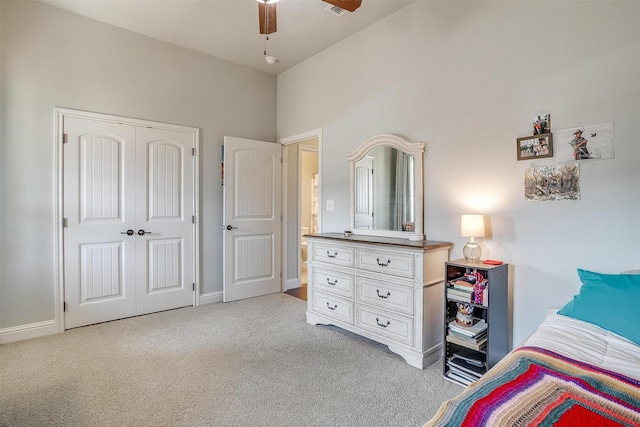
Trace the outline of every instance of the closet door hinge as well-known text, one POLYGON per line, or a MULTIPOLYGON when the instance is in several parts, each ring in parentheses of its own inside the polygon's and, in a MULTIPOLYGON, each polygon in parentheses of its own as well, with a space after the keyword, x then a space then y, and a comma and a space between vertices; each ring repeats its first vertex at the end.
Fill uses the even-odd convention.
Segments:
POLYGON ((192 218, 192 224, 195 224, 196 220, 195 219, 195 215, 193 215, 192 218))
POLYGON ((193 291, 195 291, 195 283, 191 284, 193 285, 192 288, 193 291))
POLYGON ((62 224, 63 228, 67 228, 68 224, 67 218, 63 218, 62 220, 62 224))
POLYGON ((193 147, 192 150, 192 156, 195 156, 195 147, 193 147))
POLYGON ((67 133, 63 133, 62 138, 62 143, 64 144, 68 142, 68 135, 67 133))
POLYGON ((68 304, 67 302, 63 302, 63 311, 66 312, 68 311, 68 304))

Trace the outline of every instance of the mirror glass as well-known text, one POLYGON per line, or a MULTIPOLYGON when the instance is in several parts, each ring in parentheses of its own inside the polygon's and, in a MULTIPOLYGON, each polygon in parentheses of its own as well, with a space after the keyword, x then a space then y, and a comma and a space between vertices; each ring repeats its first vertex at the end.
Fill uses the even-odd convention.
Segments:
POLYGON ((413 143, 395 135, 383 134, 372 137, 365 141, 353 152, 346 155, 350 163, 351 179, 351 216, 350 221, 351 231, 355 234, 361 234, 407 238, 414 240, 423 240, 423 177, 422 160, 425 144, 421 143, 413 143))
POLYGON ((415 216, 414 205, 415 201, 414 184, 414 156, 390 146, 381 146, 371 150, 360 160, 355 163, 354 201, 355 207, 354 229, 366 229, 404 231, 413 232, 415 225, 415 216))

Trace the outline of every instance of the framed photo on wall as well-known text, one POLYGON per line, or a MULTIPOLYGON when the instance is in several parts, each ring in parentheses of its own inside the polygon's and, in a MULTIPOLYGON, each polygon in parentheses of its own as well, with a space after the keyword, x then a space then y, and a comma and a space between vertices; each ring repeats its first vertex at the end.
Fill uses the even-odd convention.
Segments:
POLYGON ((553 157, 553 147, 552 136, 551 132, 546 134, 542 134, 531 136, 517 138, 517 160, 528 160, 534 158, 538 158, 553 157))

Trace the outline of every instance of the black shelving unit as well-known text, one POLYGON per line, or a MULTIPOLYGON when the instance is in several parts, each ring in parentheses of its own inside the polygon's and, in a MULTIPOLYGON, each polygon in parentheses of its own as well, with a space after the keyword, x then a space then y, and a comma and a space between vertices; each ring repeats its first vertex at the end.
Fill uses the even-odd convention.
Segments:
POLYGON ((467 385, 484 374, 508 353, 508 264, 493 265, 484 264, 480 261, 472 262, 462 259, 445 263, 445 300, 443 373, 446 379, 462 385, 467 385), (449 290, 453 288, 454 280, 476 272, 480 273, 486 281, 487 291, 482 302, 475 302, 475 298, 467 303, 473 307, 473 314, 474 321, 484 321, 487 325, 485 343, 475 343, 471 340, 460 339, 449 330, 449 323, 455 320, 458 309, 458 303, 467 302, 462 298, 454 296, 449 290), (471 360, 471 364, 464 359, 471 360))

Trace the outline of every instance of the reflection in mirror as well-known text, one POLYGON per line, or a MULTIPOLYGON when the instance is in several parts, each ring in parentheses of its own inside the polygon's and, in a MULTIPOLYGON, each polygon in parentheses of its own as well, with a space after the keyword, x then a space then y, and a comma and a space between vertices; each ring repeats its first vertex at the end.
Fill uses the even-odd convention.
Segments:
POLYGON ((355 163, 355 183, 354 190, 355 218, 354 229, 368 229, 406 231, 412 232, 415 225, 415 217, 414 204, 415 200, 414 185, 414 156, 410 155, 390 146, 381 146, 370 151, 360 160, 355 163))
POLYGON ((413 143, 395 135, 383 134, 370 138, 364 142, 353 152, 346 156, 350 163, 351 177, 351 228, 354 233, 361 234, 408 238, 412 240, 424 240, 423 228, 422 167, 423 143, 413 143))

